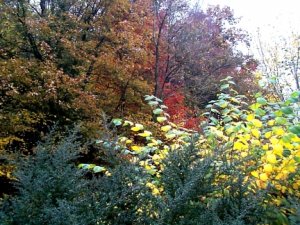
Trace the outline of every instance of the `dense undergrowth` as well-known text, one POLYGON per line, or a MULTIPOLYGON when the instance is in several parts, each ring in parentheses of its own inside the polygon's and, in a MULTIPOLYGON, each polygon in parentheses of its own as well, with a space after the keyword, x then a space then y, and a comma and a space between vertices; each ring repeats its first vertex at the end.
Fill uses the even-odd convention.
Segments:
POLYGON ((294 92, 290 98, 284 102, 270 102, 261 95, 256 95, 256 102, 251 105, 231 87, 235 84, 228 78, 223 81, 218 99, 213 101, 207 106, 206 121, 202 126, 202 132, 184 129, 169 121, 162 101, 153 96, 146 96, 146 100, 153 110, 152 127, 122 119, 114 119, 107 125, 109 129, 101 139, 97 139, 94 144, 95 158, 93 162, 83 163, 82 159, 84 146, 76 132, 63 137, 55 132, 36 148, 34 154, 28 157, 21 157, 10 164, 16 168, 14 176, 16 191, 15 195, 4 197, 1 202, 0 220, 2 225, 15 224, 140 224, 233 224, 299 224, 300 219, 299 198, 300 129, 298 117, 299 113, 299 92, 294 92))

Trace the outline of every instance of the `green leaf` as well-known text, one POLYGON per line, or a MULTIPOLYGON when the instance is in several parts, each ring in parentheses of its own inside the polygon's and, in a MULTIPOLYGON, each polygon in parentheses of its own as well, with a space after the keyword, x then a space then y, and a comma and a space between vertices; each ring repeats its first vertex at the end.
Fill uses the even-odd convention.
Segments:
POLYGON ((266 115, 266 111, 260 108, 259 108, 255 110, 254 111, 256 115, 262 116, 266 115))
POLYGON ((159 105, 159 102, 157 101, 150 101, 147 103, 151 106, 155 106, 159 105))
POLYGON ((232 119, 232 118, 228 116, 226 116, 223 120, 223 122, 227 123, 233 120, 232 119))
POLYGON ((228 106, 228 102, 223 100, 222 100, 217 103, 215 104, 221 107, 222 108, 226 108, 228 106))
POLYGON ((215 109, 211 109, 211 113, 212 112, 219 114, 221 113, 219 111, 215 109))
POLYGON ((224 115, 228 115, 226 114, 230 113, 230 110, 226 108, 221 111, 221 113, 224 115))
POLYGON ((300 136, 300 126, 298 125, 294 125, 296 126, 291 126, 289 129, 289 131, 299 136, 300 136))
POLYGON ((219 122, 216 118, 212 117, 208 118, 211 120, 213 124, 217 125, 219 122))
POLYGON ((294 159, 297 163, 300 163, 300 157, 295 156, 294 159))
POLYGON ((153 109, 153 113, 156 115, 160 114, 164 111, 162 109, 158 108, 154 110, 153 109))
POLYGON ((151 95, 152 96, 146 95, 145 97, 145 101, 155 100, 157 98, 155 96, 151 95))
POLYGON ((284 157, 287 157, 291 155, 291 151, 287 149, 284 149, 283 154, 284 157))
POLYGON ((103 143, 103 140, 99 139, 98 139, 94 142, 97 144, 103 143))
POLYGON ((287 123, 287 119, 283 117, 276 117, 275 120, 276 124, 281 125, 283 125, 287 123))
POLYGON ((116 118, 117 119, 113 119, 112 122, 115 126, 120 126, 122 123, 122 119, 116 118))
POLYGON ((285 114, 292 114, 293 113, 293 109, 290 107, 284 107, 280 110, 285 114))
POLYGON ((296 91, 292 93, 291 96, 293 98, 299 98, 300 96, 300 91, 296 91))
POLYGON ((257 103, 258 103, 262 105, 266 105, 267 104, 267 100, 264 98, 263 97, 259 97, 258 99, 257 97, 257 103))
POLYGON ((288 143, 292 142, 291 141, 292 135, 290 134, 286 135, 285 134, 282 138, 283 142, 288 143))
POLYGON ((96 166, 93 168, 93 172, 96 173, 102 172, 106 170, 104 167, 96 166))
POLYGON ((275 116, 277 117, 281 117, 283 114, 284 113, 280 110, 278 110, 274 112, 275 116))
POLYGON ((221 88, 221 92, 222 91, 229 88, 230 86, 228 83, 226 84, 221 85, 220 90, 221 88))

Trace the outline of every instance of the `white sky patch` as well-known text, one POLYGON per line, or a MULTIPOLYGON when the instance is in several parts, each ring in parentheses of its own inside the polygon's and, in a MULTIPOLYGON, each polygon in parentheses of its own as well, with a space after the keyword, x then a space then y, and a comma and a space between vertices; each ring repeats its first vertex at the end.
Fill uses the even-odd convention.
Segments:
POLYGON ((257 37, 257 31, 259 28, 263 41, 267 41, 272 42, 272 40, 277 40, 281 36, 285 37, 289 36, 293 33, 297 33, 300 34, 300 0, 191 0, 192 3, 198 3, 200 7, 204 9, 208 7, 208 5, 213 5, 228 6, 233 9, 235 17, 241 17, 241 20, 239 24, 240 27, 249 32, 254 41, 257 37))

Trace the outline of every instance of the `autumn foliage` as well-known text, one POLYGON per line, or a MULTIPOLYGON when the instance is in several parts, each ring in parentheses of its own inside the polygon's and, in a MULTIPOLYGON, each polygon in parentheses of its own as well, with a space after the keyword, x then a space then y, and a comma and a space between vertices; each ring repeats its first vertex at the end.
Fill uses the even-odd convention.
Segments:
MULTIPOLYGON (((206 195, 197 193, 188 200, 191 205, 211 210, 218 199, 236 198, 233 190, 238 182, 245 190, 244 197, 254 196, 256 188, 265 198, 257 205, 262 208, 271 207, 279 215, 274 224, 288 224, 289 216, 296 216, 296 207, 285 204, 295 198, 299 198, 299 130, 298 111, 299 92, 295 92, 286 100, 280 102, 266 96, 276 96, 259 87, 258 77, 253 74, 259 64, 252 56, 239 51, 240 45, 249 46, 249 38, 246 32, 236 27, 238 21, 229 7, 212 6, 205 10, 190 6, 186 0, 88 0, 84 1, 60 0, 47 0, 21 1, 0 1, 0 187, 8 187, 0 191, 0 207, 3 196, 14 194, 13 184, 19 177, 13 174, 19 169, 18 158, 34 160, 34 156, 40 151, 39 144, 53 129, 56 133, 51 144, 55 147, 68 130, 75 129, 80 137, 76 146, 81 150, 76 153, 81 157, 73 159, 78 169, 87 172, 86 177, 103 179, 114 184, 114 172, 123 162, 133 167, 132 178, 141 189, 147 191, 150 203, 132 211, 137 218, 144 213, 152 220, 160 218, 162 224, 175 224, 176 218, 185 218, 180 214, 169 215, 172 207, 166 199, 176 197, 177 190, 166 177, 182 166, 185 158, 180 151, 184 149, 190 157, 185 168, 188 172, 211 162, 204 170, 208 174, 201 178, 210 187, 222 187, 223 191, 210 192, 206 195), (169 206, 162 216, 157 208, 152 213, 144 208, 153 207, 156 200, 169 206), (177 160, 181 160, 176 169, 166 162, 177 160), (139 172, 146 174, 143 182, 136 180, 139 172), (227 184, 227 179, 231 180, 235 185, 227 184)), ((193 180, 189 185, 182 185, 183 193, 194 193, 184 189, 195 184, 193 180)), ((244 222, 251 221, 246 214, 244 222)), ((124 177, 123 171, 116 171, 124 177)), ((190 212, 189 203, 185 209, 190 212)), ((122 188, 131 186, 126 183, 122 188)), ((187 180, 194 178, 189 175, 187 180)))

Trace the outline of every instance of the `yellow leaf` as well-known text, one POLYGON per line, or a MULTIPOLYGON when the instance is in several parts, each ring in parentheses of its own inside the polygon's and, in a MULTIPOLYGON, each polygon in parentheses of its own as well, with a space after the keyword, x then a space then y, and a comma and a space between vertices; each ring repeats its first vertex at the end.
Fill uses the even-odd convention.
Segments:
POLYGON ((167 134, 165 135, 167 139, 172 139, 176 137, 176 135, 174 134, 167 134))
POLYGON ((282 156, 283 150, 283 146, 280 144, 274 144, 276 145, 272 145, 274 153, 275 154, 279 156, 282 156))
POLYGON ((161 129, 162 131, 167 132, 173 128, 169 125, 165 125, 167 126, 162 126, 161 129))
POLYGON ((261 121, 257 119, 254 119, 251 121, 254 126, 258 128, 261 128, 262 126, 262 122, 261 121))
POLYGON ((136 127, 132 127, 131 130, 136 132, 137 131, 141 130, 140 129, 136 127))
POLYGON ((271 139, 270 137, 270 143, 271 141, 272 145, 278 144, 279 142, 279 141, 276 137, 272 137, 271 139))
POLYGON ((266 181, 268 180, 268 175, 266 173, 261 173, 263 174, 260 174, 259 178, 261 179, 259 180, 266 181))
POLYGON ((271 173, 273 170, 273 166, 271 164, 268 164, 264 165, 263 171, 267 173, 271 173))
POLYGON ((296 183, 295 183, 292 185, 293 189, 298 190, 299 189, 299 185, 296 183))
POLYGON ((285 132, 282 128, 276 128, 274 129, 273 130, 275 134, 280 136, 286 133, 285 132))
POLYGON ((272 135, 272 132, 270 131, 265 133, 265 138, 269 139, 272 135))
POLYGON ((161 159, 161 158, 158 154, 154 154, 152 157, 152 160, 155 161, 160 161, 161 159))
POLYGON ((269 126, 273 126, 275 124, 275 120, 269 120, 267 124, 269 126))
MULTIPOLYGON (((250 134, 246 134, 242 136, 245 141, 246 142, 250 140, 251 138, 250 134)), ((241 137, 241 139, 242 139, 242 138, 241 137)))
POLYGON ((236 150, 243 150, 247 149, 247 146, 242 143, 243 142, 238 141, 234 143, 233 149, 236 150))
POLYGON ((294 142, 299 142, 300 144, 300 138, 299 137, 295 135, 291 140, 294 142))
POLYGON ((131 130, 136 132, 144 129, 143 125, 139 124, 135 124, 135 126, 131 128, 131 130))
POLYGON ((146 187, 148 187, 152 189, 153 188, 155 188, 155 185, 149 182, 147 182, 146 185, 146 187))
POLYGON ((264 144, 266 145, 263 145, 262 149, 266 151, 269 149, 269 145, 268 144, 264 144))
POLYGON ((251 129, 251 131, 252 135, 258 139, 260 136, 260 131, 257 129, 251 129))
POLYGON ((160 193, 159 189, 155 188, 152 189, 152 194, 155 195, 159 195, 160 193))
POLYGON ((251 140, 251 144, 255 146, 260 146, 261 144, 262 143, 258 140, 251 140))
POLYGON ((165 117, 157 117, 157 121, 160 123, 166 121, 168 119, 165 117))
POLYGON ((241 152, 241 157, 243 157, 243 158, 248 156, 248 153, 246 152, 241 152))
POLYGON ((148 143, 147 146, 152 147, 157 146, 157 144, 155 143, 148 143))
POLYGON ((257 178, 259 178, 259 175, 257 171, 253 171, 252 170, 251 175, 257 178))
POLYGON ((250 122, 251 121, 255 119, 255 115, 253 114, 249 114, 246 119, 246 120, 250 122))
POLYGON ((291 150, 295 147, 290 143, 284 143, 284 145, 283 143, 284 147, 290 150, 291 150))
POLYGON ((142 147, 138 146, 131 146, 131 149, 136 152, 139 153, 142 151, 142 147))
POLYGON ((148 137, 152 135, 153 134, 149 131, 144 131, 143 133, 139 133, 138 135, 144 137, 148 137))
POLYGON ((270 163, 275 164, 277 161, 276 156, 272 153, 267 152, 267 154, 266 161, 270 163))

